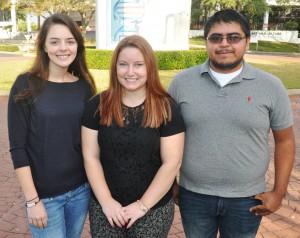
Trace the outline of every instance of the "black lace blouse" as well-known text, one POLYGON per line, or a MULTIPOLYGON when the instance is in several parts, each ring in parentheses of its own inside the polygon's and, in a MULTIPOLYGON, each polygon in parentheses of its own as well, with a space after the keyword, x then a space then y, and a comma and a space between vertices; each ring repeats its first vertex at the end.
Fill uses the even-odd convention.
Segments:
MULTIPOLYGON (((124 127, 121 128, 116 125, 108 127, 99 124, 100 120, 100 113, 94 114, 100 103, 100 98, 98 94, 88 102, 83 118, 82 125, 93 130, 98 130, 98 141, 100 148, 100 158, 107 183, 113 198, 125 206, 141 198, 144 193, 147 189, 156 174, 162 163, 160 155, 160 137, 170 136, 185 131, 185 127, 181 116, 175 102, 171 99, 172 116, 172 120, 165 125, 158 128, 144 128, 140 126, 142 121, 144 109, 144 103, 136 107, 132 107, 122 106, 124 127)), ((165 204, 171 199, 172 195, 171 190, 154 206, 154 208, 165 204)))

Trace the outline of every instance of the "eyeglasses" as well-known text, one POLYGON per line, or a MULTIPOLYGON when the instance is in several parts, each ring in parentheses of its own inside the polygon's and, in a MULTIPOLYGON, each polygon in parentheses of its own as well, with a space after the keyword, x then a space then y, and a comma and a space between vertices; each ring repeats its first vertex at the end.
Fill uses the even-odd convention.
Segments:
POLYGON ((240 42, 241 40, 246 38, 246 36, 243 37, 238 35, 230 35, 226 37, 224 37, 216 35, 211 35, 213 36, 207 37, 208 42, 209 40, 210 42, 210 43, 214 44, 218 44, 222 43, 223 39, 226 39, 229 44, 236 44, 240 42))

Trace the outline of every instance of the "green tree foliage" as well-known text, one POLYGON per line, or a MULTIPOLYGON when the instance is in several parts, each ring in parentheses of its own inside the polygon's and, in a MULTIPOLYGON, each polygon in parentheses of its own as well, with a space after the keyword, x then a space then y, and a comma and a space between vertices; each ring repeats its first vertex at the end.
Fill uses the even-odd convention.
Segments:
MULTIPOLYGON (((91 20, 95 12, 95 0, 68 0, 71 1, 71 7, 70 11, 74 11, 79 13, 81 17, 82 31, 83 36, 85 39, 86 32, 86 28, 88 27, 91 20), (88 14, 89 12, 89 16, 88 14)), ((57 0, 59 1, 61 0, 57 0)))
POLYGON ((0 0, 0 10, 8 10, 9 9, 11 4, 11 0, 0 0))
POLYGON ((9 21, 10 17, 10 10, 11 4, 11 0, 0 0, 0 10, 2 11, 0 15, 1 17, 0 21, 9 21))
POLYGON ((289 30, 297 30, 299 26, 299 23, 294 21, 289 21, 285 23, 284 24, 284 29, 289 30))
POLYGON ((26 19, 25 15, 28 14, 33 14, 37 16, 38 20, 37 30, 38 29, 40 29, 40 18, 43 17, 45 18, 48 14, 49 16, 49 8, 50 10, 53 6, 53 1, 47 0, 18 0, 17 4, 18 14, 18 18, 20 18, 24 20, 26 19))
POLYGON ((202 17, 204 10, 201 5, 200 1, 192 1, 191 12, 191 29, 199 29, 203 27, 201 25, 202 21, 202 17))
POLYGON ((81 18, 83 35, 85 36, 87 26, 88 26, 95 12, 95 0, 18 0, 18 10, 24 14, 28 14, 29 13, 34 14, 41 17, 45 17, 54 13, 58 12, 68 14, 72 11, 78 12, 81 18))
POLYGON ((246 16, 250 23, 252 29, 262 29, 263 19, 264 14, 268 9, 269 11, 269 7, 264 0, 247 0, 247 3, 244 5, 239 9, 236 10, 238 10, 244 15, 246 16))
MULTIPOLYGON (((23 20, 19 20, 18 23, 18 30, 22 32, 26 32, 28 31, 27 26, 27 22, 23 20)), ((31 23, 31 29, 32 31, 36 31, 37 29, 37 25, 35 23, 31 23)))
POLYGON ((256 28, 261 26, 258 24, 262 24, 263 15, 266 10, 268 10, 268 6, 265 0, 192 0, 191 21, 191 29, 199 28, 198 25, 204 25, 207 20, 208 16, 212 15, 216 11, 221 10, 227 8, 231 8, 241 12, 246 16, 251 24, 252 28, 256 28))
MULTIPOLYGON (((276 3, 281 7, 274 7, 277 11, 276 10, 275 15, 278 15, 279 20, 278 23, 280 23, 279 28, 280 29, 283 27, 284 30, 300 30, 299 26, 300 22, 300 17, 299 19, 300 13, 300 8, 299 6, 291 5, 290 2, 292 1, 284 0, 276 0, 276 3), (298 23, 298 25, 293 23, 298 23)), ((294 0, 291 2, 300 4, 300 0, 294 0)))

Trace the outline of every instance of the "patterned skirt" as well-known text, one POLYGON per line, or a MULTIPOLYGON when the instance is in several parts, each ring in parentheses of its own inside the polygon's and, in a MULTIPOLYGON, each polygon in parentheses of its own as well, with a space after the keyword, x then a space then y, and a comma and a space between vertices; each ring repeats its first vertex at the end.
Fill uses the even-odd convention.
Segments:
POLYGON ((118 226, 112 227, 111 226, 102 210, 101 206, 92 196, 90 203, 89 214, 91 234, 93 238, 167 238, 170 229, 174 218, 174 203, 172 199, 165 205, 149 211, 144 216, 139 219, 127 230, 126 227, 120 228, 118 226))

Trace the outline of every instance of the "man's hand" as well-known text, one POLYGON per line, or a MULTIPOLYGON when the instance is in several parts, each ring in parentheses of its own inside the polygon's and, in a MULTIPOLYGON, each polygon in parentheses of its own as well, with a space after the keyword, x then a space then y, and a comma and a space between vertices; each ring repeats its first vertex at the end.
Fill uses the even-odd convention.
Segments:
POLYGON ((256 215, 265 216, 270 214, 278 210, 282 202, 284 196, 280 195, 274 191, 269 191, 271 192, 266 192, 255 196, 255 199, 258 199, 262 201, 262 205, 259 205, 251 208, 250 211, 255 213, 256 215))
POLYGON ((179 194, 179 185, 176 180, 175 180, 172 187, 173 195, 174 203, 178 206, 179 206, 179 202, 178 198, 179 194))

